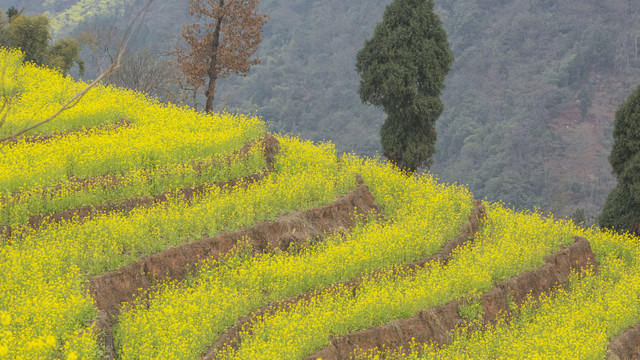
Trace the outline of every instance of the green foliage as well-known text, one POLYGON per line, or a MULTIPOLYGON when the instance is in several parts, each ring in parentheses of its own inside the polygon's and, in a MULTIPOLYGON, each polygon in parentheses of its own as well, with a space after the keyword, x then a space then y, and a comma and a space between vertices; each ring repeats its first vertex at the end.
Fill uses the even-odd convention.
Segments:
POLYGON ((38 15, 30 17, 23 15, 18 15, 11 19, 9 23, 6 42, 8 46, 21 49, 25 55, 24 62, 32 62, 38 65, 43 65, 46 61, 48 44, 50 39, 49 28, 49 21, 47 17, 43 15, 38 15))
POLYGON ((74 65, 74 63, 78 65, 80 77, 84 74, 85 65, 84 61, 80 58, 79 54, 81 47, 79 43, 73 39, 68 38, 66 39, 61 39, 57 41, 50 47, 48 57, 47 65, 51 68, 58 69, 64 73, 68 73, 74 65))
POLYGON ((580 110, 582 119, 585 119, 587 116, 589 108, 592 106, 594 95, 594 89, 590 86, 584 86, 578 94, 578 99, 580 102, 578 106, 580 110))
POLYGON ((609 161, 613 169, 613 173, 619 178, 624 173, 633 157, 637 155, 640 151, 640 85, 636 89, 619 108, 615 116, 613 135, 614 142, 612 150, 609 157, 609 161))
POLYGON ((0 45, 15 48, 19 48, 24 54, 24 61, 47 66, 54 69, 57 69, 64 73, 68 73, 75 63, 78 65, 80 77, 83 75, 85 67, 84 61, 79 56, 81 48, 80 44, 73 39, 69 38, 61 39, 50 45, 49 44, 51 37, 49 30, 49 19, 44 15, 27 16, 12 12, 10 8, 7 12, 8 20, 3 20, 4 16, 0 18, 0 45))
POLYGON ((579 208, 577 209, 576 209, 572 217, 572 220, 576 225, 581 226, 585 226, 586 222, 586 213, 584 209, 583 208, 579 208))
POLYGON ((603 209, 598 218, 599 227, 615 229, 623 231, 629 229, 640 217, 640 208, 636 202, 632 200, 629 189, 623 184, 619 183, 610 193, 606 201, 603 209))
POLYGON ((466 320, 471 322, 476 321, 482 321, 484 315, 484 311, 481 298, 482 294, 476 291, 473 291, 465 297, 458 306, 458 312, 461 317, 466 320))
POLYGON ((611 227, 621 230, 630 230, 634 224, 640 222, 640 85, 635 90, 619 108, 615 117, 613 134, 614 144, 608 160, 619 183, 611 192, 599 217, 599 223, 601 227, 611 227))
POLYGON ((10 20, 14 17, 18 15, 19 13, 19 11, 13 6, 8 9, 7 8, 6 15, 9 20, 10 20))
POLYGON ((443 105, 439 98, 453 57, 448 45, 446 34, 438 17, 433 10, 434 4, 432 0, 396 0, 387 7, 383 17, 383 21, 376 26, 373 37, 367 40, 357 55, 356 69, 362 78, 359 93, 362 101, 382 108, 388 116, 380 131, 382 150, 386 157, 395 164, 411 172, 422 166, 430 166, 435 149, 435 122, 443 110, 443 105))

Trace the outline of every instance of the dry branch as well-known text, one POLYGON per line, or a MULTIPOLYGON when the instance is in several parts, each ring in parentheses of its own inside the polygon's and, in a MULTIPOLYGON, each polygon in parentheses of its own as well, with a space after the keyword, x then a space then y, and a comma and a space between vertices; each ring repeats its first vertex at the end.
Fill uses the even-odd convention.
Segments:
MULTIPOLYGON (((129 49, 133 39, 136 36, 153 0, 148 0, 144 7, 134 16, 132 21, 125 31, 120 42, 117 55, 111 65, 94 80, 64 104, 52 115, 45 119, 27 127, 0 140, 0 144, 5 142, 14 140, 19 136, 35 128, 50 122, 59 116, 63 112, 75 106, 93 87, 118 68, 122 66, 122 59, 129 49)), ((0 123, 0 127, 5 122, 9 108, 8 107, 0 123)))

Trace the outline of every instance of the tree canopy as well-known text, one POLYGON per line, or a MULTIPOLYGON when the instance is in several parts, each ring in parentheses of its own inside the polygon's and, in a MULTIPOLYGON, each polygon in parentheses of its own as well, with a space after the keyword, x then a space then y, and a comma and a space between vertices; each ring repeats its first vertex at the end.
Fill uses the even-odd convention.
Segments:
POLYGON ((618 182, 616 186, 611 192, 599 217, 599 225, 603 227, 614 228, 621 230, 628 230, 639 229, 640 219, 640 85, 635 90, 619 108, 615 116, 613 135, 614 141, 609 160, 618 182))
POLYGON ((435 149, 436 133, 434 124, 444 109, 439 96, 444 87, 444 81, 454 57, 449 48, 446 33, 438 17, 433 10, 434 5, 433 0, 394 0, 385 10, 383 21, 376 26, 373 37, 365 41, 364 47, 357 54, 356 68, 361 77, 359 92, 362 101, 382 108, 388 116, 380 131, 382 150, 385 156, 398 166, 411 172, 422 166, 430 166, 435 149))
POLYGON ((24 55, 23 61, 46 66, 59 70, 64 73, 68 73, 75 64, 78 64, 80 76, 84 71, 84 62, 79 55, 81 47, 75 40, 70 38, 60 39, 50 45, 51 37, 49 27, 49 19, 44 15, 27 16, 19 13, 15 8, 10 8, 7 12, 7 21, 0 21, 0 45, 20 49, 24 55))
POLYGON ((192 0, 189 10, 189 14, 196 17, 197 21, 193 23, 185 25, 181 34, 188 47, 187 49, 178 49, 177 58, 178 65, 187 78, 188 83, 196 88, 201 87, 208 80, 205 92, 206 98, 206 112, 212 112, 217 79, 228 77, 231 73, 240 74, 248 72, 251 67, 259 63, 260 59, 251 59, 257 50, 261 39, 262 28, 267 20, 267 16, 258 12, 259 0, 192 0))

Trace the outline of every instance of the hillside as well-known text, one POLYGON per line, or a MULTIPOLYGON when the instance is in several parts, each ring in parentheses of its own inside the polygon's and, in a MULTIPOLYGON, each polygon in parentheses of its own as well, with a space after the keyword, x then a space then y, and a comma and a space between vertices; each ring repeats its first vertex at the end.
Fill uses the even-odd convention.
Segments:
MULTIPOLYGON (((473 358, 591 358, 640 356, 628 351, 640 331, 640 273, 638 238, 629 235, 582 228, 570 222, 530 212, 516 212, 499 203, 480 202, 465 186, 443 184, 427 174, 408 177, 381 160, 339 153, 333 144, 266 132, 266 124, 257 117, 222 112, 206 115, 181 106, 163 104, 136 92, 100 85, 64 116, 13 141, 0 143, 0 359, 276 359, 419 358, 458 359, 464 354, 473 358)), ((12 80, 3 82, 2 94, 16 94, 0 132, 0 138, 45 117, 83 85, 51 71, 20 63, 20 52, 0 50, 1 71, 12 80)))
MULTIPOLYGON (((436 162, 430 171, 444 181, 468 184, 473 192, 491 201, 503 200, 518 209, 537 208, 562 216, 571 216, 577 208, 585 209, 589 218, 597 215, 614 183, 606 158, 610 149, 613 115, 617 107, 640 81, 637 38, 640 9, 628 1, 620 0, 597 2, 586 0, 555 1, 493 0, 436 0, 436 6, 446 29, 455 60, 443 96, 445 110, 437 126, 438 137, 436 162)), ((260 115, 272 130, 298 134, 314 140, 330 139, 339 150, 370 156, 380 150, 378 132, 385 115, 378 109, 362 105, 357 94, 359 80, 354 67, 356 54, 381 17, 388 1, 372 3, 364 0, 311 2, 298 0, 263 0, 260 7, 272 17, 265 28, 258 56, 264 61, 244 78, 230 78, 219 87, 216 106, 260 115)), ((112 12, 106 1, 47 1, 41 6, 31 3, 26 12, 49 11, 56 16, 78 24, 78 29, 64 28, 65 34, 124 24, 125 20, 112 12)), ((184 22, 188 20, 185 4, 163 0, 155 0, 137 45, 161 51, 171 47, 184 22)))

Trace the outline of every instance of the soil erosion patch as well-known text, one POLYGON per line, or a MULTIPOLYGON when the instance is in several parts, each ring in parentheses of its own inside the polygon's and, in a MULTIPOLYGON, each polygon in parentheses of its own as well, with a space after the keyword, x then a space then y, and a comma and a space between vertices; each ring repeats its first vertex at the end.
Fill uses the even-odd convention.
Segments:
POLYGON ((486 216, 485 208, 480 201, 473 200, 474 208, 469 217, 469 221, 462 229, 457 237, 449 241, 442 247, 440 251, 428 258, 419 260, 412 263, 396 267, 391 270, 382 270, 376 271, 371 274, 349 280, 349 281, 333 285, 326 288, 311 291, 288 298, 265 306, 242 318, 232 327, 222 334, 203 358, 201 360, 214 360, 228 345, 237 350, 242 342, 241 333, 251 334, 251 329, 255 320, 289 305, 302 301, 307 301, 313 298, 318 298, 341 288, 351 289, 354 297, 365 280, 389 272, 399 272, 403 273, 424 267, 428 263, 434 261, 439 261, 445 264, 449 261, 450 256, 454 249, 465 244, 473 241, 481 223, 485 220, 486 216))
MULTIPOLYGON (((424 310, 410 318, 398 320, 387 324, 355 332, 332 340, 330 345, 305 358, 309 360, 321 358, 325 360, 349 359, 356 355, 360 355, 378 351, 382 353, 390 351, 399 351, 409 348, 410 342, 444 345, 450 341, 451 331, 468 323, 459 313, 459 307, 465 305, 465 300, 456 300, 444 305, 424 310)), ((560 251, 545 258, 546 265, 542 267, 522 274, 497 284, 480 298, 483 311, 482 322, 495 322, 499 315, 512 316, 509 304, 522 304, 530 293, 536 299, 543 293, 551 291, 558 286, 566 286, 570 272, 590 266, 598 267, 588 240, 582 237, 576 237, 575 242, 560 251)))

